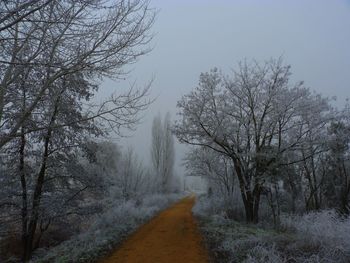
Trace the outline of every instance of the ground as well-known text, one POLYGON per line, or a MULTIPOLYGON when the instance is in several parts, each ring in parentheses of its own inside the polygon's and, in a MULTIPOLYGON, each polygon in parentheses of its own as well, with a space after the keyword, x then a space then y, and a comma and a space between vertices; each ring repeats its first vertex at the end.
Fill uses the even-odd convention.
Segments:
POLYGON ((195 201, 195 196, 185 198, 170 208, 162 212, 148 223, 143 226, 138 230, 118 249, 100 263, 135 263, 139 262, 146 263, 170 263, 175 262, 179 263, 183 262, 190 263, 202 263, 209 262, 207 252, 202 243, 202 239, 198 230, 197 225, 191 211, 195 201))

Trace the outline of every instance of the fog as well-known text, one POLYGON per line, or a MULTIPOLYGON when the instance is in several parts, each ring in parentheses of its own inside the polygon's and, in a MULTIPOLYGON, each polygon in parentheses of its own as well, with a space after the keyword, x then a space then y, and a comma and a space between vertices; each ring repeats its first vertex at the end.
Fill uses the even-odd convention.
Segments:
POLYGON ((217 262, 349 262, 350 250, 350 72, 350 0, 334 0, 281 1, 273 0, 182 0, 178 1, 154 0, 13 0, 0 3, 0 262, 112 262, 209 262, 209 255, 217 262))
MULTIPOLYGON (((185 94, 195 88, 200 73, 217 67, 227 74, 236 67, 239 61, 254 59, 261 61, 282 56, 284 61, 292 66, 293 80, 302 80, 312 89, 327 96, 338 96, 337 104, 343 104, 345 98, 349 96, 350 70, 350 1, 342 1, 245 1, 151 1, 151 5, 159 11, 153 28, 154 38, 151 44, 153 50, 130 68, 131 71, 126 80, 117 82, 105 81, 100 90, 100 97, 121 89, 135 82, 141 86, 150 80, 154 79, 150 95, 157 100, 150 106, 136 132, 128 133, 129 138, 118 139, 123 146, 133 146, 144 161, 148 163, 150 147, 152 118, 159 113, 164 114, 169 111, 174 119, 176 118, 176 102, 185 94)), ((176 165, 180 175, 184 171, 181 165, 186 147, 176 144, 176 165)))

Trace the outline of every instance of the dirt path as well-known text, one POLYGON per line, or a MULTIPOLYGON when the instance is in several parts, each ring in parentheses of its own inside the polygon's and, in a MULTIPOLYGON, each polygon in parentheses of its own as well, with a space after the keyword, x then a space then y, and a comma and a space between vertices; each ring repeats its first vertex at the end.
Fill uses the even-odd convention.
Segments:
POLYGON ((147 263, 203 263, 208 262, 208 256, 206 251, 201 244, 201 238, 198 232, 197 227, 191 212, 192 207, 195 201, 195 197, 187 197, 168 209, 161 213, 134 233, 124 244, 109 257, 101 261, 101 263, 134 263, 138 262, 147 263))

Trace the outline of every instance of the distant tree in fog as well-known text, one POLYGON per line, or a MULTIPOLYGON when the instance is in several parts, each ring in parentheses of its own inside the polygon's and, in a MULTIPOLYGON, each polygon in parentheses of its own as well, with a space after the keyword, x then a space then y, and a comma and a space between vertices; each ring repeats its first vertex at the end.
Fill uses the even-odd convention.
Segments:
POLYGON ((160 173, 162 160, 162 149, 163 133, 161 115, 159 114, 153 119, 152 132, 152 138, 151 153, 153 169, 156 171, 154 172, 160 173))
POLYGON ((119 170, 116 177, 115 181, 116 185, 120 188, 123 199, 128 199, 134 197, 143 193, 148 190, 147 188, 148 186, 145 180, 147 174, 145 169, 132 148, 129 148, 123 155, 119 164, 119 170))

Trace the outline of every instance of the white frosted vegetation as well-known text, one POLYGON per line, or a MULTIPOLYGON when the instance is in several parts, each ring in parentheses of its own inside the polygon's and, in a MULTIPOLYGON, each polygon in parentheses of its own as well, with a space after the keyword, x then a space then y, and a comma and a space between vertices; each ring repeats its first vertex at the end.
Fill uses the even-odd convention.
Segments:
POLYGON ((181 194, 157 194, 153 195, 148 195, 138 200, 131 200, 118 204, 114 204, 105 213, 98 215, 90 228, 85 232, 78 235, 70 240, 64 242, 48 251, 38 251, 35 258, 32 262, 41 263, 48 262, 46 263, 81 262, 94 262, 99 258, 112 250, 132 232, 160 211, 181 198, 181 194))
POLYGON ((281 228, 277 230, 260 226, 253 225, 249 225, 228 219, 225 213, 225 204, 218 202, 216 197, 212 201, 204 196, 199 198, 198 202, 193 209, 194 214, 200 218, 202 232, 204 233, 211 249, 219 256, 221 262, 236 262, 257 263, 270 262, 274 263, 295 262, 301 263, 308 262, 316 263, 323 262, 348 262, 350 255, 350 218, 342 218, 333 210, 326 210, 318 212, 313 212, 298 216, 294 215, 283 215, 281 223, 281 228))
POLYGON ((300 216, 295 216, 295 215, 283 217, 282 222, 283 227, 294 232, 299 240, 311 245, 320 247, 320 251, 327 251, 329 257, 334 259, 343 255, 350 255, 350 217, 344 218, 340 217, 334 210, 325 210, 318 212, 313 212, 300 216))

